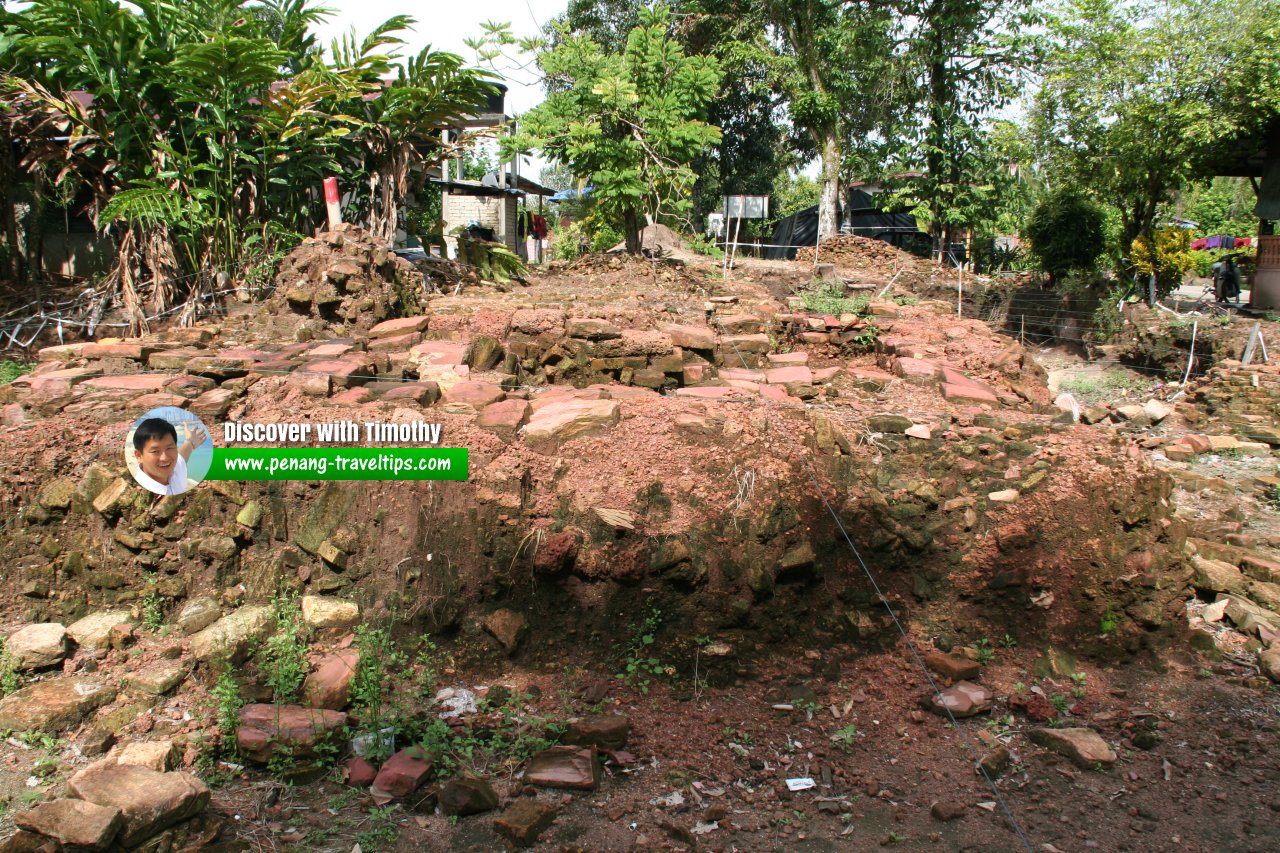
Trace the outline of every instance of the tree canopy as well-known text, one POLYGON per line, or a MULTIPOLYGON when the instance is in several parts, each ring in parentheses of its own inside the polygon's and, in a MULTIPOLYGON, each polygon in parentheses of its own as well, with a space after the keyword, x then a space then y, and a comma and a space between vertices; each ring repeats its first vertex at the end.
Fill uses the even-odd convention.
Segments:
POLYGON ((701 152, 720 141, 720 130, 705 120, 706 111, 719 86, 720 68, 713 56, 687 56, 671 29, 671 15, 666 6, 640 10, 638 24, 630 30, 623 51, 609 51, 588 34, 561 30, 555 44, 538 54, 538 63, 548 83, 547 99, 524 115, 517 132, 503 141, 509 150, 541 149, 547 156, 569 165, 574 173, 590 181, 599 211, 620 221, 629 251, 638 252, 642 218, 688 217, 696 174, 691 165, 701 152))
MULTIPOLYGON (((310 29, 327 13, 307 0, 192 0, 183 4, 138 0, 129 8, 110 0, 35 0, 20 12, 1 12, 0 63, 4 69, 4 131, 25 153, 17 168, 31 179, 37 200, 45 186, 59 187, 67 198, 87 190, 91 217, 117 238, 118 254, 111 276, 135 324, 170 307, 217 271, 233 272, 283 239, 310 229, 324 214, 318 188, 324 176, 342 175, 350 216, 383 238, 394 235, 400 206, 421 161, 440 153, 439 131, 485 102, 492 89, 487 73, 465 67, 460 57, 427 49, 400 62, 401 32, 414 23, 408 16, 394 16, 360 40, 353 34, 335 42, 325 56, 310 29)), ((12 198, 5 198, 2 207, 11 220, 12 198)))

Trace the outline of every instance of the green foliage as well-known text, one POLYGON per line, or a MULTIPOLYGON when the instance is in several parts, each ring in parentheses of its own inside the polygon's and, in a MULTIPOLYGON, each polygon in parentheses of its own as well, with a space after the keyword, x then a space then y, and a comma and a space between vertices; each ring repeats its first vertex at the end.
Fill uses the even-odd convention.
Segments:
POLYGON ((372 735, 373 746, 364 754, 370 762, 379 763, 389 757, 391 751, 382 731, 388 728, 399 734, 404 720, 398 715, 394 706, 396 678, 408 669, 408 658, 397 646, 387 630, 366 625, 357 627, 355 646, 360 654, 360 661, 351 683, 351 706, 354 717, 359 721, 358 735, 372 735))
POLYGON ((458 260, 475 268, 478 276, 483 280, 502 283, 517 279, 523 279, 529 270, 518 256, 503 244, 459 236, 457 241, 458 251, 458 260))
POLYGON ((860 734, 855 724, 849 724, 839 729, 831 735, 830 740, 837 744, 843 751, 849 751, 856 739, 860 734))
POLYGON ((148 582, 148 588, 142 597, 143 623, 147 629, 154 632, 160 630, 164 623, 164 600, 157 589, 154 579, 150 578, 148 582))
POLYGON ((984 666, 990 663, 994 658, 994 651, 988 638, 983 637, 977 640, 974 645, 977 650, 977 662, 984 666))
POLYGON ((663 620, 661 611, 655 607, 650 607, 644 619, 639 623, 632 626, 629 639, 623 654, 622 671, 615 677, 634 686, 647 696, 652 678, 672 674, 671 668, 664 665, 651 651, 656 639, 656 633, 661 626, 663 620))
MULTIPOLYGON (((597 208, 603 216, 623 227, 629 252, 638 252, 641 218, 685 217, 688 213, 695 175, 690 163, 707 147, 720 141, 720 131, 703 120, 720 82, 720 66, 713 58, 687 56, 671 32, 672 17, 665 6, 639 10, 639 24, 629 32, 625 49, 610 52, 588 36, 561 29, 554 44, 543 39, 537 57, 538 66, 552 83, 546 100, 524 115, 518 133, 504 141, 505 151, 540 149, 546 157, 569 165, 574 175, 590 179, 597 208)), ((501 27, 490 34, 498 43, 515 41, 501 27)))
POLYGON ((1170 227, 1156 229, 1153 236, 1144 234, 1134 240, 1131 251, 1131 261, 1136 271, 1143 276, 1156 275, 1156 293, 1161 297, 1170 293, 1180 287, 1187 272, 1195 267, 1196 261, 1190 250, 1191 237, 1186 229, 1170 227))
POLYGON ((387 806, 371 808, 366 822, 370 827, 357 834, 356 842, 361 850, 376 851, 395 845, 399 837, 400 830, 395 822, 394 817, 397 807, 393 804, 387 806))
POLYGON ((603 252, 612 249, 624 240, 624 234, 607 223, 599 223, 592 232, 590 240, 590 251, 595 252, 603 252))
POLYGON ((1042 17, 1031 0, 916 0, 905 4, 903 26, 911 90, 903 116, 890 173, 910 169, 920 175, 896 181, 899 197, 914 204, 914 212, 940 243, 950 242, 957 229, 995 221, 999 214, 1001 196, 1022 191, 1008 167, 1012 152, 992 134, 992 115, 1022 93, 1027 74, 1036 61, 1035 33, 1042 17))
POLYGON ((845 295, 845 285, 841 282, 824 282, 815 280, 799 294, 806 310, 838 317, 845 313, 861 314, 866 311, 869 301, 865 296, 856 296, 850 297, 845 295))
POLYGON ((0 638, 0 697, 9 695, 19 689, 21 685, 21 678, 17 669, 17 661, 8 650, 4 638, 0 638))
POLYGON ((276 626, 276 632, 266 640, 256 658, 264 683, 271 689, 275 703, 288 703, 298 696, 309 669, 307 658, 309 648, 307 637, 309 629, 303 618, 297 596, 292 594, 280 594, 273 599, 272 604, 276 626))
POLYGON ((1061 380, 1058 385, 1060 392, 1073 394, 1080 402, 1090 403, 1106 402, 1130 392, 1143 393, 1150 390, 1151 382, 1135 376, 1125 370, 1110 370, 1097 374, 1085 374, 1067 377, 1061 380))
POLYGON ((771 213, 778 220, 820 203, 822 183, 806 175, 784 172, 776 179, 773 187, 771 213))
POLYGON ((1215 177, 1208 180, 1194 182, 1178 194, 1175 202, 1170 204, 1165 212, 1198 223, 1197 236, 1227 235, 1246 236, 1256 233, 1258 220, 1253 211, 1256 202, 1256 197, 1248 179, 1236 177, 1215 177))
POLYGON ((1023 231, 1030 242, 1030 250, 1042 269, 1055 279, 1072 270, 1091 270, 1106 247, 1103 229, 1103 215, 1100 208, 1075 188, 1063 187, 1054 192, 1040 202, 1033 211, 1023 231))
POLYGON ((690 241, 690 246, 695 252, 720 260, 724 258, 724 251, 710 241, 706 239, 700 234, 693 237, 690 241))
POLYGON ((1012 635, 1006 634, 1000 639, 999 644, 1002 648, 1009 649, 1016 648, 1018 644, 1017 640, 1012 635))
POLYGON ((1239 157, 1238 141, 1274 121, 1280 104, 1280 70, 1274 60, 1280 40, 1280 24, 1272 6, 1239 0, 1177 0, 1166 3, 1131 3, 1120 0, 1068 0, 1049 21, 1041 86, 1032 116, 1032 131, 1049 178, 1085 186, 1118 210, 1120 221, 1119 248, 1125 252, 1135 238, 1150 232, 1160 209, 1180 187, 1239 157))
POLYGON ((580 222, 575 222, 566 228, 556 228, 553 232, 553 238, 550 248, 550 257, 554 260, 572 261, 581 256, 588 241, 584 224, 580 222))
POLYGON ((1104 635, 1112 633, 1118 627, 1119 621, 1119 614, 1109 605, 1100 621, 1100 633, 1104 635))
POLYGON ((0 385, 7 384, 19 377, 31 372, 34 368, 34 363, 27 363, 14 360, 6 360, 0 360, 0 385))
POLYGON ((52 190, 67 197, 88 189, 97 226, 118 236, 119 254, 110 280, 126 292, 136 283, 146 291, 123 301, 138 326, 143 311, 162 311, 196 287, 195 271, 225 271, 236 275, 275 253, 280 231, 306 234, 325 217, 316 189, 326 175, 344 174, 345 217, 390 240, 405 192, 424 179, 423 160, 440 156, 438 131, 483 104, 491 90, 489 74, 464 67, 459 56, 427 50, 400 58, 404 42, 397 34, 414 24, 408 16, 394 16, 359 42, 353 34, 334 43, 326 58, 311 30, 331 13, 307 0, 196 0, 176 4, 145 0, 123 5, 111 0, 37 0, 5 16, 0 48, 14 96, 5 117, 14 138, 36 141, 52 135, 71 138, 68 144, 28 144, 24 169, 55 175, 52 190))
POLYGON ((236 732, 239 725, 239 713, 244 704, 230 661, 222 660, 215 665, 217 676, 215 683, 210 692, 215 704, 216 723, 221 737, 220 750, 225 755, 233 755, 236 751, 236 732))

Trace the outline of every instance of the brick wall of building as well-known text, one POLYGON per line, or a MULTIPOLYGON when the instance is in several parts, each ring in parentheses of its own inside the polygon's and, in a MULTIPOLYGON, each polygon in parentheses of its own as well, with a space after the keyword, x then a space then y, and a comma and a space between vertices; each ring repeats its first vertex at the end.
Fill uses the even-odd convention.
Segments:
MULTIPOLYGON (((464 227, 471 221, 477 221, 484 227, 493 228, 508 248, 516 251, 516 224, 517 200, 514 196, 500 197, 460 195, 447 193, 443 196, 442 215, 445 221, 445 235, 450 234, 455 228, 464 227)), ((456 253, 455 244, 451 239, 450 248, 456 253)))

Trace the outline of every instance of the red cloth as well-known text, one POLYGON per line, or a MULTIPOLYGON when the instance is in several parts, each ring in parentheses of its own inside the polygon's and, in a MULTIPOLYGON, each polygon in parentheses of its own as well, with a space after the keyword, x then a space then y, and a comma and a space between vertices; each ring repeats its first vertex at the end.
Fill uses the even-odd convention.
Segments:
POLYGON ((1208 238, 1200 238, 1191 242, 1190 246, 1191 250, 1203 250, 1207 248, 1208 238))
POLYGON ((547 222, 544 216, 540 215, 533 215, 532 233, 535 238, 541 240, 547 238, 548 230, 547 222))

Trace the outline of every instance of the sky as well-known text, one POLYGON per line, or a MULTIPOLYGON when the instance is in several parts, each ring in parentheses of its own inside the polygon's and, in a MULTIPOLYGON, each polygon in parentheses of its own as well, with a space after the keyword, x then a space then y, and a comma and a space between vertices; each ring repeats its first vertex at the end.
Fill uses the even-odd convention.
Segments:
MULTIPOLYGON (((398 34, 407 42, 401 51, 406 55, 416 54, 425 46, 460 54, 469 65, 475 62, 475 52, 464 43, 464 39, 482 36, 484 22, 510 23, 513 36, 523 37, 537 34, 548 21, 565 10, 568 0, 454 0, 447 2, 435 0, 317 0, 318 4, 329 7, 335 13, 315 30, 326 50, 332 39, 340 36, 354 27, 358 38, 363 38, 374 27, 397 14, 407 14, 418 21, 411 31, 398 34)), ((507 115, 520 115, 543 99, 542 87, 531 73, 514 68, 511 63, 495 59, 495 69, 502 73, 508 89, 505 106, 507 115)), ((546 163, 540 156, 522 158, 520 174, 536 180, 546 163)))
MULTIPOLYGON (((464 39, 482 36, 483 22, 510 23, 512 33, 518 37, 534 35, 554 16, 564 11, 568 0, 455 0, 448 2, 414 0, 317 0, 318 4, 334 9, 334 14, 316 30, 326 48, 332 39, 354 27, 359 38, 363 38, 374 26, 397 14, 406 14, 418 20, 413 31, 400 34, 408 43, 403 50, 407 54, 415 54, 427 45, 461 55, 469 64, 475 61, 475 52, 464 44, 464 39)), ((542 99, 542 91, 531 75, 512 72, 505 82, 510 87, 507 98, 507 115, 524 113, 542 99)))

